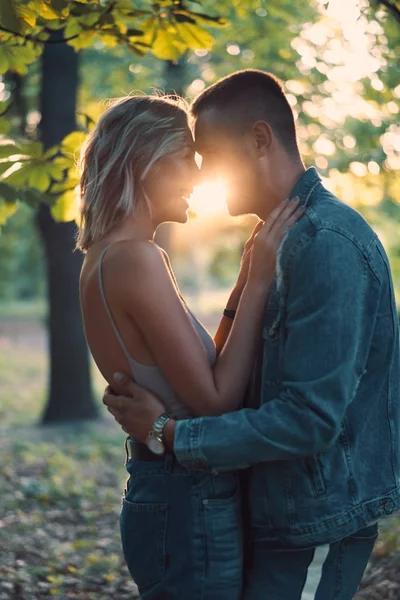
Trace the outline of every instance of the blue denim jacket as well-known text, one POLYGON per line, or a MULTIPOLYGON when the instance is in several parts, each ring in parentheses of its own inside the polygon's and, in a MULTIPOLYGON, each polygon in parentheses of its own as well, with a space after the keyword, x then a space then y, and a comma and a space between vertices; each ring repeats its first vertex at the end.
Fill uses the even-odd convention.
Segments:
POLYGON ((291 195, 297 195, 307 208, 305 215, 289 233, 279 251, 276 277, 266 307, 263 331, 261 405, 258 409, 247 408, 218 417, 205 417, 177 422, 174 449, 179 462, 189 467, 215 471, 251 468, 250 481, 251 526, 266 538, 276 539, 282 544, 300 547, 328 543, 346 536, 400 507, 400 396, 399 332, 392 280, 387 256, 377 236, 360 214, 341 202, 324 187, 315 169, 310 167, 301 177, 291 195))

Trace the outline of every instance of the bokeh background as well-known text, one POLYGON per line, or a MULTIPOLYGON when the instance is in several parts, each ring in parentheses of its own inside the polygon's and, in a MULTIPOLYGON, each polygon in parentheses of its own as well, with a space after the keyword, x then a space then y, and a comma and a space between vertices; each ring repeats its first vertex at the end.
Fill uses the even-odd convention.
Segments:
MULTIPOLYGON (((228 0, 196 2, 129 2, 47 0, 43 2, 5 0, 0 15, 0 373, 0 600, 48 598, 106 599, 116 594, 121 599, 134 597, 135 588, 122 561, 118 533, 118 514, 124 479, 123 434, 100 402, 105 383, 88 357, 80 323, 77 286, 81 257, 72 251, 76 212, 74 162, 86 133, 104 110, 108 99, 136 91, 178 92, 189 100, 220 77, 242 68, 260 68, 280 77, 296 117, 299 142, 306 167, 315 164, 327 187, 362 213, 380 235, 390 257, 397 297, 400 293, 400 194, 399 55, 400 10, 398 1, 338 0, 228 0), (47 152, 69 135, 60 152, 47 152), (69 44, 60 43, 62 36, 74 38, 69 44)), ((194 191, 189 224, 161 226, 157 240, 169 253, 183 296, 213 333, 237 274, 243 244, 255 222, 253 217, 232 218, 226 212, 223 183, 212 181, 194 191)), ((395 516, 384 523, 372 563, 386 566, 378 577, 373 569, 359 598, 397 598, 400 594, 391 574, 399 567, 399 523, 395 516)), ((311 599, 318 571, 317 563, 303 598, 311 599)))

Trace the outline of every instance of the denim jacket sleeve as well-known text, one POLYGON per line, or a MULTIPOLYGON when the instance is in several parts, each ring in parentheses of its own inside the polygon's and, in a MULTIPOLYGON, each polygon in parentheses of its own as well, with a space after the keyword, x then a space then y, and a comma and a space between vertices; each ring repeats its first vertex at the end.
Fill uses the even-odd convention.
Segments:
POLYGON ((206 417, 177 422, 174 449, 180 463, 205 469, 227 470, 245 468, 258 462, 282 460, 309 455, 328 450, 338 437, 346 408, 353 399, 367 359, 373 314, 365 314, 368 264, 367 260, 351 240, 337 232, 327 229, 320 229, 310 237, 280 267, 289 274, 290 287, 288 291, 284 321, 284 344, 280 391, 277 396, 257 409, 246 409, 217 417, 206 417))

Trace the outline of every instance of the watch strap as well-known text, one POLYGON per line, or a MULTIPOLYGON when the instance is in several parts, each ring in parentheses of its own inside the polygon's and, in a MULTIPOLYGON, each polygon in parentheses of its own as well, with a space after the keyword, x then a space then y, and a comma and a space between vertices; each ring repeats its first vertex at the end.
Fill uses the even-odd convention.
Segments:
POLYGON ((164 413, 158 417, 154 422, 151 430, 157 437, 161 437, 162 438, 164 428, 167 423, 171 418, 171 417, 168 413, 164 413))

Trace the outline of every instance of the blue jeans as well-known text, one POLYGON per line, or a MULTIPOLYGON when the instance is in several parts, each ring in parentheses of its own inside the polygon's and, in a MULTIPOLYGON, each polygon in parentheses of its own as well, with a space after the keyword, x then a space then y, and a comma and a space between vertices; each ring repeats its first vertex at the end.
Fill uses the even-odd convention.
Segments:
MULTIPOLYGON (((315 548, 289 550, 283 546, 281 550, 265 548, 261 539, 255 541, 253 558, 248 575, 248 581, 243 600, 300 600, 306 580, 308 568, 314 557, 315 548)), ((359 585, 371 554, 378 534, 378 525, 374 524, 330 545, 328 554, 323 564, 321 578, 315 596, 315 600, 351 600, 359 585)))
POLYGON ((164 461, 139 461, 131 459, 126 464, 129 477, 123 499, 120 521, 123 550, 127 566, 143 600, 238 600, 242 597, 243 579, 243 544, 240 493, 237 473, 230 472, 215 475, 189 471, 178 464, 174 456, 168 455, 164 461))

